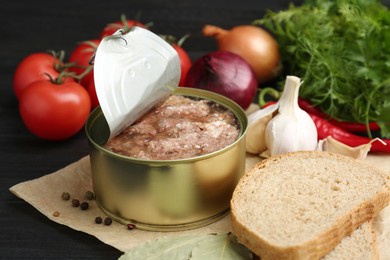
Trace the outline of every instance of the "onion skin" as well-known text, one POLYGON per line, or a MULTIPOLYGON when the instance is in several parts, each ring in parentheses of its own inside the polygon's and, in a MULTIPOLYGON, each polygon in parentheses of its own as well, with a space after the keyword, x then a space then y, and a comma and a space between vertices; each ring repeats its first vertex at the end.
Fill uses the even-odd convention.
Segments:
POLYGON ((205 25, 202 30, 203 36, 212 37, 217 40, 217 48, 221 51, 229 51, 239 55, 243 58, 250 64, 254 71, 259 84, 263 84, 268 82, 280 74, 282 68, 278 43, 272 35, 267 31, 259 27, 251 25, 241 25, 233 27, 231 30, 226 30, 213 25, 205 25))
POLYGON ((250 65, 242 58, 238 55, 230 52, 222 51, 213 51, 199 58, 194 62, 187 75, 185 85, 187 87, 199 88, 211 91, 225 96, 231 99, 240 105, 244 109, 248 108, 252 102, 257 92, 258 84, 256 77, 250 65))

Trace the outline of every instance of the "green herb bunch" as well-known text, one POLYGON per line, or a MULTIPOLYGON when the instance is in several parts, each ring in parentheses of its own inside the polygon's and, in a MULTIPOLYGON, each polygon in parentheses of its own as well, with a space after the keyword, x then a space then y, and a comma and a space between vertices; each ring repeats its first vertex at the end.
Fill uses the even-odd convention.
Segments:
POLYGON ((381 127, 381 133, 382 137, 390 138, 390 10, 378 1, 372 0, 306 0, 303 5, 299 6, 290 5, 289 9, 278 12, 268 12, 261 20, 256 20, 254 24, 261 25, 272 32, 279 44, 285 72, 302 78, 305 86, 300 89, 300 96, 309 101, 331 117, 341 120, 363 123, 367 124, 371 121, 377 122, 381 127))

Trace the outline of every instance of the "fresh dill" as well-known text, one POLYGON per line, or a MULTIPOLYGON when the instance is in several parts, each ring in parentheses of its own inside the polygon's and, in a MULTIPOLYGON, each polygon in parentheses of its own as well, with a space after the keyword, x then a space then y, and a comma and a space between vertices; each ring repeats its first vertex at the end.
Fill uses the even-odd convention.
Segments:
POLYGON ((279 43, 285 72, 302 78, 305 86, 300 89, 300 96, 310 101, 331 117, 341 120, 368 124, 373 121, 381 125, 381 137, 390 138, 390 12, 386 6, 375 0, 307 0, 300 6, 290 5, 288 9, 277 12, 270 11, 261 19, 254 21, 255 24, 265 27, 273 34, 279 43))

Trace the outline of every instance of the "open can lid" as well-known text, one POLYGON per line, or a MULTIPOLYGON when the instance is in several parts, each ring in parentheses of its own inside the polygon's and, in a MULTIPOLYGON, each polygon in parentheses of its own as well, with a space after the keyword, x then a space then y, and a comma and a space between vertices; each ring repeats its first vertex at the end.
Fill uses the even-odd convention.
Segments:
POLYGON ((128 33, 124 34, 122 30, 119 30, 112 35, 104 38, 99 45, 96 52, 94 62, 94 77, 96 92, 102 111, 106 119, 110 129, 110 138, 118 134, 125 128, 133 123, 141 116, 157 103, 171 94, 178 86, 181 71, 180 68, 180 61, 177 53, 171 45, 157 35, 146 29, 138 27, 133 27, 128 33))

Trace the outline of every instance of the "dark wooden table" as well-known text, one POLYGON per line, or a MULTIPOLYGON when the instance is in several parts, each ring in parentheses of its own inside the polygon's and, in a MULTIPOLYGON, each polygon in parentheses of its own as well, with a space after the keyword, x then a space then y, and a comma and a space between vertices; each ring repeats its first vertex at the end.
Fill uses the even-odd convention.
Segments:
MULTIPOLYGON (((18 103, 13 93, 12 82, 13 73, 18 63, 30 53, 41 52, 49 49, 71 51, 77 42, 97 38, 102 28, 108 23, 118 20, 120 15, 124 14, 129 18, 134 18, 138 12, 142 13, 140 21, 154 23, 152 30, 157 33, 168 34, 180 37, 188 33, 192 35, 183 46, 189 53, 193 60, 203 54, 215 49, 215 43, 212 39, 202 37, 200 32, 203 25, 207 23, 229 28, 235 25, 250 23, 264 14, 267 9, 278 10, 287 8, 290 1, 286 0, 263 1, 257 0, 234 1, 230 0, 215 0, 201 1, 197 0, 167 1, 154 0, 124 1, 116 0, 104 1, 80 1, 72 0, 57 2, 40 0, 32 1, 1 1, 0 8, 0 159, 0 259, 43 259, 47 258, 64 259, 116 259, 123 253, 101 242, 92 236, 52 222, 30 205, 9 192, 9 188, 18 183, 36 178, 56 171, 88 154, 88 144, 83 131, 68 140, 60 142, 50 142, 39 139, 31 134, 25 127, 18 113, 18 103)), ((303 1, 293 1, 298 4, 303 1)))

